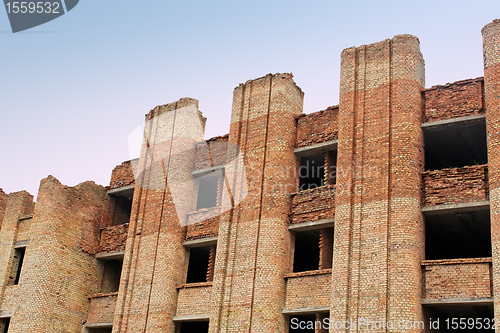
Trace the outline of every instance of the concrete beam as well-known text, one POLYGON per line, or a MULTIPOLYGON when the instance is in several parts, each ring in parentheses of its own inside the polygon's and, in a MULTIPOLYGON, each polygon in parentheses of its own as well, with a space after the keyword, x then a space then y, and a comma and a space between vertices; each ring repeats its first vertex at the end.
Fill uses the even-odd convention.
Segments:
POLYGON ((314 307, 312 308, 302 308, 288 309, 284 309, 283 308, 282 313, 286 315, 298 315, 302 314, 321 313, 329 312, 331 307, 314 307))
POLYGON ((299 224, 290 224, 287 228, 291 231, 305 231, 318 229, 330 227, 334 227, 334 223, 335 219, 334 218, 330 218, 328 219, 324 219, 316 221, 297 223, 299 224))
POLYGON ((296 148, 294 150, 295 155, 299 157, 301 157, 329 151, 336 150, 338 144, 338 140, 333 140, 325 142, 316 144, 304 147, 296 148))
POLYGON ((129 185, 118 188, 112 189, 107 192, 108 195, 119 196, 120 196, 126 197, 132 199, 134 191, 135 185, 136 184, 131 184, 133 185, 129 185))
POLYGON ((195 315, 191 316, 176 316, 171 319, 175 322, 186 322, 203 321, 207 321, 211 318, 210 317, 209 315, 195 315))
POLYGON ((113 324, 112 322, 108 323, 87 323, 84 325, 86 329, 87 328, 110 328, 114 325, 113 324))
POLYGON ((213 172, 220 169, 224 169, 225 167, 225 165, 218 165, 220 166, 209 167, 211 168, 206 168, 199 170, 193 171, 192 174, 194 176, 200 176, 208 173, 213 172))
POLYGON ((125 251, 115 251, 113 252, 99 253, 94 256, 98 259, 105 260, 123 260, 124 254, 125 251))
POLYGON ((426 215, 431 215, 446 214, 455 213, 474 210, 484 210, 489 209, 489 201, 479 201, 475 202, 471 202, 452 204, 448 204, 432 206, 426 206, 422 207, 422 212, 426 215))
POLYGON ((14 245, 14 248, 23 248, 27 246, 27 240, 22 240, 24 241, 16 241, 14 245))
POLYGON ((422 300, 422 305, 430 305, 459 304, 482 305, 486 305, 493 304, 493 299, 492 297, 490 298, 462 298, 440 299, 426 299, 422 300))
POLYGON ((477 115, 474 115, 468 116, 449 119, 440 120, 436 121, 422 123, 421 127, 424 128, 429 128, 435 126, 447 125, 456 124, 462 122, 474 121, 479 120, 485 119, 485 114, 481 114, 477 115))
POLYGON ((183 241, 183 245, 186 247, 193 248, 198 247, 202 247, 216 245, 217 243, 217 236, 213 236, 215 237, 210 237, 199 239, 183 241))

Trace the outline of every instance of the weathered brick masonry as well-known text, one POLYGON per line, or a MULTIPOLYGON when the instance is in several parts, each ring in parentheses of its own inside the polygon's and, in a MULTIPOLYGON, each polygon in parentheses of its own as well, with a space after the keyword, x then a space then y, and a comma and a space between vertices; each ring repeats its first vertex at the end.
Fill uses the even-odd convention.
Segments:
MULTIPOLYGON (((289 327, 292 320, 322 320, 329 317, 335 323, 364 319, 389 322, 428 322, 429 318, 500 316, 500 242, 500 19, 483 27, 484 77, 424 89, 424 62, 417 37, 402 35, 376 43, 346 49, 341 53, 340 104, 311 114, 302 114, 304 94, 289 74, 270 74, 241 84, 234 89, 229 134, 203 140, 206 119, 198 109, 198 100, 188 98, 156 107, 147 114, 141 157, 115 167, 108 188, 88 182, 68 188, 51 176, 42 180, 36 203, 28 192, 4 193, 0 188, 0 333, 7 332, 220 333, 328 332, 327 329, 295 330, 289 327), (450 148, 429 167, 427 154, 436 144, 428 133, 446 138, 451 133, 467 147, 457 155, 473 154, 466 164, 438 167, 455 148, 450 148), (480 163, 471 140, 478 143, 486 130, 487 160, 480 163), (444 243, 451 247, 440 251, 444 243)), ((382 329, 336 327, 329 332, 428 332, 428 327, 382 329)))

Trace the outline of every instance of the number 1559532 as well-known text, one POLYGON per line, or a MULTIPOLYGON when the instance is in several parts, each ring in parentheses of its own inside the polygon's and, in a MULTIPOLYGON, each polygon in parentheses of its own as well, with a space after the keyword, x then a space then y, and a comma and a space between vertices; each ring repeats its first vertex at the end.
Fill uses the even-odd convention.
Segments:
POLYGON ((19 14, 28 14, 26 13, 34 14, 36 13, 41 14, 43 13, 48 14, 52 13, 53 14, 59 14, 60 6, 60 2, 6 2, 5 5, 8 13, 19 14))

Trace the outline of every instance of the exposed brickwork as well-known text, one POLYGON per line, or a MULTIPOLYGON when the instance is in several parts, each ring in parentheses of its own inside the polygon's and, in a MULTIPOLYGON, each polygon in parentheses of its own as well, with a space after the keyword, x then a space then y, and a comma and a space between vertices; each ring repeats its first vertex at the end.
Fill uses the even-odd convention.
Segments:
POLYGON ((308 114, 300 115, 297 120, 297 147, 302 147, 337 139, 338 135, 338 106, 331 106, 324 110, 308 114))
POLYGON ((14 244, 18 236, 18 222, 22 217, 33 213, 33 196, 24 191, 9 194, 4 217, 0 232, 0 289, 2 297, 2 311, 10 310, 7 304, 8 300, 14 300, 10 296, 14 297, 19 296, 19 286, 13 286, 15 275, 13 264, 14 264, 14 244))
POLYGON ((0 187, 0 228, 4 217, 8 199, 8 194, 6 194, 0 187))
POLYGON ((20 219, 18 223, 18 229, 16 237, 16 241, 26 241, 29 239, 29 235, 31 227, 32 217, 26 217, 21 219, 20 219))
POLYGON ((176 316, 198 316, 202 315, 209 316, 210 314, 210 300, 212 289, 212 282, 207 282, 205 283, 201 283, 185 285, 179 289, 179 294, 177 304, 177 309, 176 316))
POLYGON ((292 206, 290 223, 294 224, 298 223, 314 221, 331 218, 335 217, 335 185, 328 185, 318 188, 299 192, 292 195, 292 206))
POLYGON ((86 319, 90 296, 98 290, 99 278, 96 260, 92 254, 97 253, 99 232, 99 225, 105 198, 105 188, 88 181, 74 187, 64 186, 51 176, 42 180, 35 209, 19 284, 11 287, 10 297, 7 295, 2 304, 2 308, 15 314, 11 320, 13 332, 43 332, 49 327, 55 331, 77 332, 81 330, 82 322, 86 319), (50 316, 46 315, 48 308, 51 312, 50 316))
POLYGON ((420 208, 421 200, 420 188, 423 157, 422 126, 422 92, 424 85, 424 64, 417 38, 409 35, 399 35, 390 40, 359 47, 344 50, 341 56, 341 70, 339 116, 339 141, 338 148, 335 220, 334 264, 332 284, 331 319, 337 321, 356 320, 360 317, 376 320, 420 320, 422 316, 420 303, 421 283, 420 260, 423 254, 423 220, 420 208))
POLYGON ((476 166, 468 166, 461 168, 448 168, 439 170, 423 172, 423 206, 433 206, 443 204, 448 204, 461 203, 475 201, 484 201, 489 199, 488 190, 488 169, 487 165, 480 165, 476 166))
MULTIPOLYGON (((482 31, 483 43, 484 67, 484 96, 486 112, 486 124, 487 136, 489 183, 490 197, 492 256, 493 278, 493 295, 500 295, 500 116, 500 20, 497 19, 483 27, 482 31)), ((494 308, 496 318, 500 318, 500 298, 495 296, 494 308)))
MULTIPOLYGON (((125 162, 114 169, 109 187, 115 191, 87 182, 70 189, 51 177, 42 181, 36 207, 32 196, 24 191, 7 195, 0 189, 0 265, 1 317, 12 315, 10 332, 45 332, 48 327, 55 332, 81 332, 83 322, 94 323, 113 322, 113 333, 178 332, 175 320, 210 318, 209 333, 235 332, 244 333, 284 332, 287 319, 282 310, 329 307, 331 312, 313 313, 319 320, 329 315, 334 322, 367 319, 396 322, 423 320, 422 301, 467 298, 489 298, 500 293, 500 61, 500 19, 483 28, 485 77, 424 89, 424 65, 417 37, 402 35, 373 44, 345 49, 341 55, 340 106, 306 115, 302 115, 303 94, 290 74, 270 74, 235 87, 229 134, 207 140, 203 138, 205 120, 195 99, 187 98, 154 108, 146 116, 144 143, 139 160, 125 162), (480 258, 425 261, 424 224, 421 207, 489 200, 491 207, 492 258, 480 258), (479 114, 486 112, 489 164, 423 172, 424 150, 421 123, 479 114), (325 169, 336 167, 336 174, 324 176, 326 186, 297 193, 299 161, 293 148, 308 146, 338 139, 337 151, 324 153, 325 169), (197 206, 203 168, 224 165, 225 178, 211 179, 205 183, 218 188, 215 203, 197 206), (320 270, 292 273, 296 250, 309 247, 320 270), (299 238, 287 228, 292 224, 315 221, 334 218, 334 227, 312 230, 303 229, 299 238), (187 283, 187 271, 196 260, 206 266, 206 283, 187 283), (186 240, 197 240, 217 236, 217 245, 191 244, 205 247, 190 258, 194 251, 183 245, 186 240), (13 283, 22 250, 13 248, 15 243, 27 249, 18 284, 13 283), (95 253, 124 251, 123 263, 112 256, 97 261, 95 253), (122 187, 134 185, 133 201, 130 192, 122 187), (244 165, 231 163, 238 158, 244 165), (132 166, 139 176, 134 180, 132 166)), ((500 299, 495 300, 495 316, 500 318, 500 299)), ((320 153, 312 158, 321 165, 320 153)), ((205 280, 205 266, 199 274, 205 280)), ((350 331, 373 332, 364 328, 350 331)), ((330 333, 347 331, 333 328, 330 333)))
POLYGON ((91 324, 94 323, 112 323, 113 319, 117 296, 118 293, 112 293, 108 294, 96 294, 90 298, 90 303, 88 312, 87 323, 91 324))
POLYGON ((473 79, 463 80, 443 85, 434 86, 424 91, 424 122, 429 122, 479 114, 483 114, 485 111, 483 105, 483 77, 473 79))
POLYGON ((312 271, 297 273, 286 274, 286 294, 285 309, 313 308, 330 306, 331 284, 331 269, 326 269, 324 270, 312 271))
POLYGON ((492 296, 491 289, 492 285, 491 276, 491 258, 479 258, 475 259, 435 260, 427 260, 422 262, 423 275, 423 298, 428 299, 468 298, 488 298, 492 296))
MULTIPOLYGON (((215 266, 213 303, 210 319, 210 332, 234 331, 234 327, 243 332, 277 332, 283 330, 284 320, 282 313, 285 290, 284 274, 289 271, 290 253, 289 249, 290 237, 287 227, 291 201, 287 193, 295 192, 297 185, 293 173, 282 172, 296 169, 296 159, 293 152, 296 140, 296 117, 302 112, 303 94, 293 81, 291 74, 276 74, 249 81, 234 90, 229 143, 239 146, 244 157, 248 187, 248 195, 234 214, 222 216, 218 238, 218 252, 215 266)), ((233 170, 228 171, 230 178, 233 170)))
POLYGON ((185 282, 188 256, 183 244, 186 232, 187 214, 191 212, 192 207, 193 179, 192 174, 195 158, 195 146, 199 139, 199 132, 190 137, 194 126, 204 119, 198 109, 198 100, 184 98, 176 102, 156 107, 146 116, 145 137, 148 141, 142 148, 139 164, 143 169, 138 172, 145 175, 137 180, 132 209, 119 292, 113 328, 114 332, 174 332, 175 326, 173 321, 176 311, 178 286, 185 282), (165 189, 166 176, 173 187, 165 189), (167 155, 172 157, 168 162, 163 160, 167 155), (176 191, 174 197, 171 191, 176 191))
POLYGON ((135 180, 133 171, 131 161, 126 161, 121 164, 115 167, 112 172, 110 183, 110 188, 113 189, 122 187, 135 184, 135 180))
POLYGON ((226 135, 214 137, 196 146, 196 160, 194 170, 201 170, 203 169, 226 164, 227 155, 228 141, 229 134, 226 135))
POLYGON ((128 231, 129 223, 121 225, 115 226, 105 228, 101 230, 99 246, 99 252, 107 252, 124 251, 126 243, 128 231))
MULTIPOLYGON (((208 219, 202 218, 202 222, 195 223, 191 224, 188 224, 187 229, 186 239, 189 240, 198 239, 208 237, 212 237, 217 236, 219 227, 220 219, 220 215, 216 215, 218 216, 207 218, 208 219)), ((194 214, 198 215, 196 219, 200 219, 199 215, 206 214, 209 209, 205 210, 201 210, 194 214)))

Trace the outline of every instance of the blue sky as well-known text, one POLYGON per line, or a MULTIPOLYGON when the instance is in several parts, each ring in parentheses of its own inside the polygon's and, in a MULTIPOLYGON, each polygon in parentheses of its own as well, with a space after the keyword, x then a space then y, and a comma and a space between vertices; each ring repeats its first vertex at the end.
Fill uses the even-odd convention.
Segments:
POLYGON ((344 48, 372 43, 400 34, 413 34, 419 38, 426 65, 426 87, 483 75, 481 27, 500 16, 500 1, 423 1, 415 2, 393 1, 176 1, 80 0, 79 4, 70 12, 53 21, 23 32, 12 34, 5 9, 0 9, 0 41, 2 51, 0 57, 0 136, 2 159, 0 166, 0 187, 8 193, 25 189, 36 196, 40 180, 50 174, 71 187, 87 179, 106 186, 114 166, 129 158, 128 137, 132 130, 143 123, 145 114, 157 105, 175 101, 182 97, 192 97, 200 100, 200 109, 208 119, 206 138, 228 133, 233 89, 240 83, 269 73, 292 72, 297 83, 305 93, 304 112, 309 113, 338 103, 340 53, 344 48))

